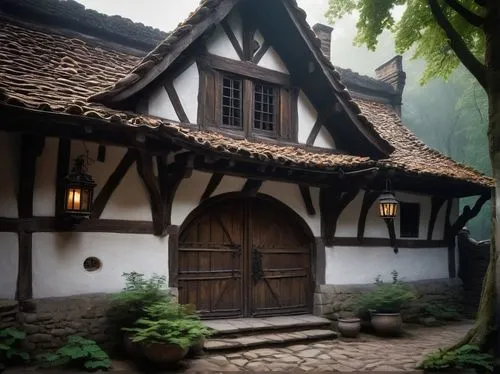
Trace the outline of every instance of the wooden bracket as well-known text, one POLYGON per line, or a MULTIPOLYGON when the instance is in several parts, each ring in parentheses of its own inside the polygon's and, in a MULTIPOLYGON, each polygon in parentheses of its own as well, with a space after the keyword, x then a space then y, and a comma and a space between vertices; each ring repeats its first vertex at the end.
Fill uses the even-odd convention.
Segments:
POLYGON ((65 186, 64 179, 69 173, 70 162, 71 144, 71 139, 59 139, 58 150, 57 162, 56 177, 56 187, 55 210, 56 216, 59 216, 64 211, 65 197, 65 186))
POLYGON ((381 191, 370 191, 366 190, 364 195, 361 209, 358 224, 357 238, 361 241, 364 237, 366 223, 367 215, 370 209, 381 194, 381 191))
POLYGON ((334 243, 335 234, 338 220, 344 209, 352 202, 359 192, 360 188, 353 189, 349 191, 345 192, 332 188, 326 188, 320 190, 321 230, 326 246, 332 246, 334 243))
POLYGON ((316 215, 316 211, 313 204, 312 200, 309 186, 301 185, 299 185, 299 189, 303 199, 308 215, 312 215, 312 216, 316 215))
POLYGON ((262 180, 248 179, 242 189, 242 193, 246 194, 245 195, 253 197, 257 195, 258 191, 261 187, 263 183, 263 181, 262 180))
POLYGON ((210 197, 220 184, 224 176, 224 174, 218 173, 214 173, 211 178, 200 200, 200 202, 202 202, 210 197))
POLYGON ((185 170, 173 168, 173 170, 167 165, 162 157, 157 157, 158 175, 159 184, 162 202, 163 216, 163 227, 168 228, 171 224, 171 214, 173 202, 177 190, 181 182, 186 176, 185 170))
POLYGON ((446 199, 437 196, 433 196, 431 200, 431 212, 429 220, 428 231, 427 236, 427 240, 432 240, 432 237, 436 220, 439 212, 444 203, 445 203, 446 199))

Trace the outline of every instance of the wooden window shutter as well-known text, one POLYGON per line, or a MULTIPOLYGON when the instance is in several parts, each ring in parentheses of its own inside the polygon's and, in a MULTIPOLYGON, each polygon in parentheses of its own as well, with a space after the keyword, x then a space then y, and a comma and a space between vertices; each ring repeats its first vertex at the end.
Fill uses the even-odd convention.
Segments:
POLYGON ((297 90, 294 88, 280 88, 280 107, 279 120, 280 128, 278 133, 280 138, 287 141, 296 142, 297 140, 297 99, 298 95, 296 94, 297 90))
POLYGON ((217 112, 217 107, 220 103, 220 87, 218 73, 209 67, 201 61, 198 61, 199 73, 199 78, 200 82, 199 86, 198 103, 198 123, 201 128, 212 126, 218 126, 218 118, 220 117, 220 110, 217 112), (217 115, 219 112, 219 117, 217 115))

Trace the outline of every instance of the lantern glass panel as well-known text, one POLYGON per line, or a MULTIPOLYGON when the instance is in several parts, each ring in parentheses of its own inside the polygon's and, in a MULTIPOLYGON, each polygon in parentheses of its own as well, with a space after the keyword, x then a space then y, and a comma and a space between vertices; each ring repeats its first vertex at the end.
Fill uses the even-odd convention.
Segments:
POLYGON ((88 189, 82 189, 81 198, 81 210, 84 211, 88 211, 89 209, 89 195, 90 193, 88 189))
POLYGON ((67 210, 74 211, 79 211, 81 206, 81 189, 79 188, 74 187, 70 187, 68 188, 67 197, 67 210))

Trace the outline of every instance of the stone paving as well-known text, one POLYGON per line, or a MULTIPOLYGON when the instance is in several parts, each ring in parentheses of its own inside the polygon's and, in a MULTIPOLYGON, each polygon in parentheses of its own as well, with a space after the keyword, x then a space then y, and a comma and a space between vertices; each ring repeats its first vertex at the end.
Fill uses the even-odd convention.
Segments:
POLYGON ((434 350, 450 345, 460 338, 472 327, 471 323, 464 322, 440 327, 432 327, 408 326, 403 337, 390 339, 386 338, 382 339, 371 335, 363 334, 358 339, 349 339, 341 338, 300 345, 293 345, 288 347, 253 349, 240 352, 212 355, 207 355, 201 358, 186 362, 182 371, 186 372, 235 371, 321 371, 415 371, 416 364, 421 361, 424 355, 434 350))

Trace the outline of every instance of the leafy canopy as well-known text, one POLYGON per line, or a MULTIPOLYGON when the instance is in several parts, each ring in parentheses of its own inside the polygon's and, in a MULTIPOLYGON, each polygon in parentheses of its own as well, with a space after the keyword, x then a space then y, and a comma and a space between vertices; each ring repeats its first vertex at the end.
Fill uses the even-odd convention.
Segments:
MULTIPOLYGON (((401 54, 411 50, 415 59, 422 59, 427 62, 421 83, 425 83, 434 77, 441 77, 447 79, 450 75, 460 64, 460 60, 450 47, 445 33, 436 21, 432 13, 427 0, 329 0, 329 8, 326 15, 329 21, 333 23, 338 19, 354 12, 359 14, 355 44, 360 45, 365 45, 371 50, 375 50, 379 36, 386 30, 395 34, 396 51, 401 54), (400 19, 396 20, 393 14, 396 6, 404 6, 404 12, 400 19)), ((461 37, 472 54, 480 61, 484 61, 484 33, 481 28, 473 26, 452 9, 441 2, 440 4, 444 14, 451 24, 461 37)), ((484 15, 484 9, 477 5, 474 0, 460 0, 459 3, 478 15, 484 15)))

